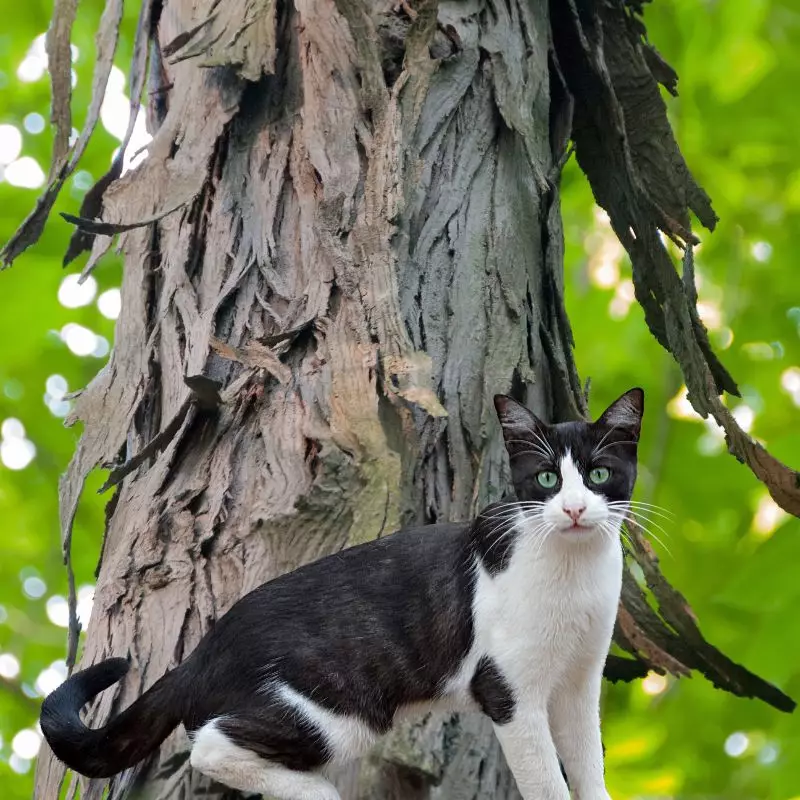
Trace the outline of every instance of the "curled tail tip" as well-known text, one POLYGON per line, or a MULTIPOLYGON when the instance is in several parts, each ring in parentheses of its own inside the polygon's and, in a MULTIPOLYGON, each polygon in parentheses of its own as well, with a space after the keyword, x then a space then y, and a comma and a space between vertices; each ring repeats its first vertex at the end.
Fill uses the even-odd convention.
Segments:
POLYGON ((150 755, 181 721, 183 703, 178 670, 167 673, 123 711, 115 715, 102 727, 89 729, 80 716, 80 709, 94 697, 123 678, 130 668, 126 658, 111 658, 75 673, 45 699, 41 709, 40 724, 44 736, 57 758, 77 772, 90 778, 106 778, 123 771, 150 755))
POLYGON ((109 677, 113 677, 113 684, 125 676, 130 671, 130 662, 129 658, 114 657, 106 660, 97 665, 104 667, 106 673, 109 677))
POLYGON ((108 777, 120 770, 107 766, 95 752, 102 741, 102 734, 86 727, 80 717, 80 710, 97 695, 123 678, 129 670, 130 664, 126 658, 110 658, 75 673, 45 698, 40 711, 40 724, 42 733, 56 756, 68 766, 86 776, 96 778, 108 777))
POLYGON ((110 658, 75 673, 45 698, 42 705, 40 720, 46 736, 49 729, 62 725, 67 718, 79 722, 78 713, 83 706, 99 693, 121 680, 129 670, 130 664, 126 658, 110 658))

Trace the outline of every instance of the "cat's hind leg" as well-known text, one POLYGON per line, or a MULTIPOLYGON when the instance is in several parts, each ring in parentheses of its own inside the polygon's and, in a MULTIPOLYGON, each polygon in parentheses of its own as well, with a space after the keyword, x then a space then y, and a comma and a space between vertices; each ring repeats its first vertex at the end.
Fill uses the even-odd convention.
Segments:
POLYGON ((275 800, 341 800, 335 787, 323 777, 308 768, 322 764, 325 752, 320 741, 299 737, 288 740, 270 733, 269 727, 265 727, 265 720, 234 716, 212 719, 194 733, 190 760, 192 767, 213 780, 240 791, 262 794, 275 800))

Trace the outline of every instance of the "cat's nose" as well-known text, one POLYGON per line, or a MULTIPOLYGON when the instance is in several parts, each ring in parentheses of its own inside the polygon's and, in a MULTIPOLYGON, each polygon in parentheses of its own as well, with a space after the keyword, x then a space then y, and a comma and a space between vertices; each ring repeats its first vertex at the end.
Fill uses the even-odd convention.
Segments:
POLYGON ((571 518, 574 523, 577 523, 583 513, 586 509, 585 505, 580 506, 569 506, 571 507, 564 506, 563 509, 566 514, 571 518))

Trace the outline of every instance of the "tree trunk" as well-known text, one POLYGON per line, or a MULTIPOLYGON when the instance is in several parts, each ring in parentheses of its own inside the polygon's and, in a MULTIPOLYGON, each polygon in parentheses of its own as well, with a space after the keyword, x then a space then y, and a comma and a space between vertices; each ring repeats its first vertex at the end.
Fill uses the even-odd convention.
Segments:
MULTIPOLYGON (((96 724, 125 705, 186 656, 214 621, 243 593, 284 571, 344 547, 389 533, 405 523, 465 519, 498 494, 505 482, 503 452, 491 402, 494 392, 512 392, 546 418, 580 415, 582 409, 562 299, 562 237, 554 168, 566 141, 550 137, 550 122, 564 110, 550 102, 547 2, 420 2, 411 7, 367 0, 236 1, 220 5, 171 1, 152 22, 150 121, 158 128, 144 165, 111 184, 103 198, 103 219, 112 223, 151 221, 123 234, 125 265, 123 303, 112 361, 78 400, 75 416, 87 425, 76 458, 63 484, 65 516, 71 515, 86 472, 98 462, 118 461, 83 663, 130 652, 134 668, 121 691, 105 693, 88 718, 96 724)), ((501 798, 518 796, 488 724, 452 716, 404 726, 370 758, 335 775, 345 798, 501 798)), ((186 736, 173 734, 153 762, 113 782, 117 799, 144 782, 146 797, 187 798, 208 791, 202 778, 188 768, 186 736)), ((64 773, 49 754, 41 756, 36 797, 55 798, 64 773)), ((101 798, 103 782, 84 782, 82 798, 101 798)))

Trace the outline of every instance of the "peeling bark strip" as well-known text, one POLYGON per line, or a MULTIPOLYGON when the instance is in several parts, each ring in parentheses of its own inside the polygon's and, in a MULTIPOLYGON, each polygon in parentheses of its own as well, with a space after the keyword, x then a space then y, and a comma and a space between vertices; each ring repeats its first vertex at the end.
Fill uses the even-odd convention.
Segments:
POLYGON ((64 130, 70 130, 71 68, 70 34, 77 0, 56 0, 53 21, 47 35, 48 52, 58 53, 58 74, 55 63, 51 69, 53 94, 51 120, 56 127, 54 156, 45 190, 38 200, 36 206, 12 238, 0 251, 0 271, 9 266, 17 256, 38 240, 62 186, 75 169, 87 146, 98 120, 116 49, 123 7, 122 0, 109 0, 105 6, 96 38, 97 58, 93 78, 92 95, 84 127, 73 146, 64 148, 64 130), (66 81, 60 74, 66 69, 66 81))
POLYGON ((693 211, 703 225, 713 230, 717 220, 707 195, 693 179, 673 137, 658 86, 660 80, 674 93, 676 77, 644 37, 644 27, 637 15, 622 2, 585 3, 577 0, 552 0, 551 9, 555 49, 566 89, 575 102, 573 131, 577 160, 589 179, 597 202, 608 212, 613 229, 631 258, 635 291, 651 332, 681 367, 693 408, 705 418, 710 414, 724 430, 729 451, 764 483, 775 501, 788 512, 800 517, 800 474, 774 458, 740 427, 719 397, 725 391, 738 397, 737 386, 711 349, 706 330, 697 313, 692 248, 698 241, 691 231, 689 211, 693 211), (683 280, 679 277, 659 233, 663 234, 685 250, 683 280))
MULTIPOLYGON (((700 632, 695 615, 684 596, 669 584, 660 571, 656 554, 638 526, 630 524, 628 528, 634 556, 643 569, 646 584, 655 597, 661 618, 668 624, 668 629, 659 619, 653 626, 653 615, 637 614, 638 623, 633 621, 630 613, 620 615, 618 621, 624 636, 633 646, 630 651, 642 649, 646 652, 655 642, 662 641, 666 645, 664 655, 676 663, 658 663, 658 655, 646 655, 647 661, 676 675, 689 674, 692 668, 701 672, 716 686, 739 696, 761 698, 781 711, 790 712, 795 709, 795 702, 778 689, 734 662, 706 641, 700 632), (625 629, 631 623, 641 626, 645 638, 636 643, 625 629)), ((637 604, 646 603, 642 589, 628 585, 625 589, 624 605, 635 611, 637 604)))
MULTIPOLYGON (((619 65, 638 50, 636 28, 608 33, 609 23, 634 24, 615 4, 555 3, 552 29, 545 0, 421 0, 412 5, 391 0, 201 0, 144 1, 131 71, 131 87, 143 86, 149 39, 151 144, 147 161, 123 178, 113 168, 86 197, 69 258, 95 240, 86 273, 118 234, 125 257, 122 307, 112 359, 79 398, 69 422, 84 421, 85 430, 60 488, 64 553, 69 560, 72 520, 87 474, 97 465, 113 465, 109 512, 84 663, 130 653, 134 667, 123 688, 103 696, 88 717, 97 723, 141 692, 189 652, 202 634, 239 596, 270 577, 338 548, 381 535, 406 522, 465 518, 499 494, 506 468, 491 399, 498 390, 513 393, 546 419, 574 419, 587 411, 572 357, 572 337, 563 302, 563 248, 557 184, 574 110, 577 151, 602 203, 610 191, 593 159, 584 79, 609 105, 614 137, 623 134, 624 151, 607 150, 626 188, 611 217, 627 246, 657 253, 656 227, 691 242, 686 204, 711 217, 707 200, 683 169, 638 174, 634 165, 650 144, 634 135, 619 65), (637 231, 634 241, 619 214, 637 231)), ((337 771, 344 798, 519 797, 485 719, 435 716, 397 731, 369 760, 337 771)), ((656 612, 628 573, 616 639, 635 659, 611 658, 606 672, 611 679, 633 679, 650 667, 682 674, 698 668, 719 686, 785 707, 788 699, 717 652, 702 639, 683 599, 667 585, 641 539, 633 551, 661 608, 656 612)), ((661 259, 652 275, 637 254, 635 279, 652 328, 682 363, 694 395, 704 368, 722 387, 736 388, 711 353, 692 305, 690 265, 680 294, 661 259)), ((184 736, 179 731, 163 746, 159 764, 146 764, 112 781, 115 798, 134 796, 133 784, 142 779, 151 799, 220 794, 188 769, 184 736)), ((44 199, 3 254, 9 261, 36 238, 56 194, 94 127, 99 102, 66 165, 55 163, 44 199)), ((120 4, 110 3, 101 30, 94 96, 101 99, 117 33, 120 4)), ((37 775, 37 798, 58 798, 65 771, 43 750, 37 775)), ((81 797, 99 800, 106 782, 85 781, 81 797)), ((69 24, 54 25, 52 47, 63 53, 69 24)), ((647 119, 664 135, 663 108, 650 105, 647 119)), ((652 53, 647 62, 669 81, 675 77, 652 53)), ((68 0, 59 1, 55 17, 69 20, 68 0)), ((53 108, 69 108, 59 88, 53 108)), ((673 168, 680 154, 665 144, 673 168)))

